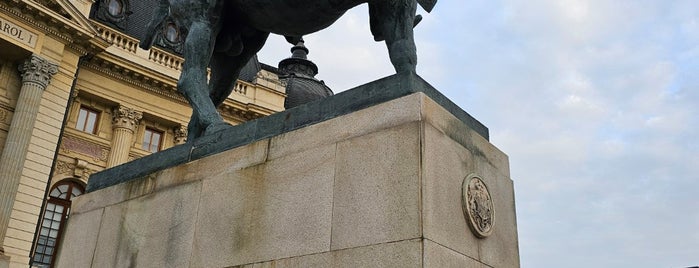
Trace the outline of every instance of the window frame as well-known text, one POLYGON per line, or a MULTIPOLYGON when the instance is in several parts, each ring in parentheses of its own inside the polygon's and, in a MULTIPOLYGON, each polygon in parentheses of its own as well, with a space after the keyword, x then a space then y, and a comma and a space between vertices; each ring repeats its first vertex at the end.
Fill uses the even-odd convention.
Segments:
POLYGON ((76 197, 85 193, 85 186, 78 182, 72 179, 66 179, 56 183, 49 192, 49 197, 43 210, 35 238, 33 251, 30 260, 30 265, 42 267, 47 264, 44 261, 45 256, 50 255, 49 262, 47 267, 54 267, 57 255, 57 251, 62 242, 63 234, 65 230, 66 223, 70 215, 70 210, 73 197, 72 194, 77 187, 80 193, 76 197), (63 207, 59 218, 57 230, 53 228, 53 224, 56 223, 56 209, 51 210, 52 215, 49 222, 50 226, 46 227, 45 226, 47 218, 46 217, 50 205, 63 207), (52 248, 52 252, 46 255, 46 249, 49 239, 52 239, 50 233, 54 229, 57 233, 55 238, 54 246, 47 246, 52 248), (53 194, 58 188, 65 185, 67 186, 66 194, 65 198, 60 197, 60 190, 57 196, 53 194), (45 227, 48 234, 42 237, 41 233, 45 227), (35 260, 37 254, 41 254, 42 260, 35 260), (38 242, 44 237, 47 241, 43 243, 38 242), (44 247, 43 251, 39 252, 39 247, 44 247))
POLYGON ((178 44, 182 42, 181 33, 180 35, 180 30, 177 25, 173 22, 168 22, 163 25, 162 32, 163 39, 167 42, 171 44, 178 44), (174 41, 170 37, 170 35, 171 31, 174 31, 175 37, 174 41))
POLYGON ((144 133, 143 136, 141 145, 141 149, 147 151, 151 153, 155 153, 161 151, 163 147, 165 132, 155 128, 150 127, 146 127, 143 133, 144 133), (157 150, 153 151, 151 149, 153 146, 153 134, 158 134, 159 138, 157 146, 157 150), (150 136, 148 140, 148 146, 146 147, 146 136, 150 136))
POLYGON ((82 132, 94 135, 98 133, 100 122, 102 112, 100 110, 88 107, 84 105, 80 105, 77 116, 75 125, 75 129, 82 132), (92 131, 85 131, 88 124, 91 113, 95 115, 93 127, 92 131), (79 126, 81 114, 84 110, 87 114, 81 128, 80 125, 79 126))
POLYGON ((124 10, 124 5, 123 1, 117 0, 108 0, 107 2, 107 6, 108 14, 114 17, 119 17, 123 16, 124 10), (116 3, 118 10, 114 11, 117 13, 113 13, 112 6, 113 3, 116 3))
POLYGON ((126 17, 128 10, 128 6, 129 4, 127 0, 104 0, 104 11, 108 17, 116 22, 120 22, 124 20, 126 17), (112 3, 116 3, 118 6, 119 10, 112 10, 112 3), (113 11, 117 11, 117 13, 113 13, 113 11))

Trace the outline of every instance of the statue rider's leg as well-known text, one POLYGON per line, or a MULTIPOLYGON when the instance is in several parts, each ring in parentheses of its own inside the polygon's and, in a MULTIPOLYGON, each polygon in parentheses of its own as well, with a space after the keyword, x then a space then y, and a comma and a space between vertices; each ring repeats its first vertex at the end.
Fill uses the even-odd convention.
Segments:
POLYGON ((212 133, 222 129, 227 126, 221 117, 217 112, 213 103, 209 97, 208 90, 207 78, 206 74, 213 48, 214 38, 214 29, 211 28, 209 23, 196 20, 190 25, 188 36, 184 44, 184 56, 186 60, 183 65, 183 69, 178 84, 178 89, 190 103, 194 111, 191 121, 188 127, 188 140, 192 140, 202 134, 212 133))
POLYGON ((385 39, 391 61, 397 73, 408 72, 415 72, 417 63, 417 55, 413 32, 413 27, 415 26, 417 2, 414 0, 391 0, 389 1, 379 1, 372 3, 372 7, 377 8, 377 13, 382 15, 378 19, 383 21, 377 23, 377 26, 385 39))

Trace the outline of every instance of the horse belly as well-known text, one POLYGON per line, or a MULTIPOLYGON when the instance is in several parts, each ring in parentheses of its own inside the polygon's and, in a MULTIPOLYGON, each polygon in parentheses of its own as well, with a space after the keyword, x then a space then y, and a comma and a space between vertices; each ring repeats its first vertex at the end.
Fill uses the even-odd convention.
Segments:
POLYGON ((328 27, 346 12, 346 8, 338 8, 334 6, 327 0, 235 0, 233 6, 243 18, 245 22, 254 28, 268 32, 284 35, 300 36, 315 32, 328 27))

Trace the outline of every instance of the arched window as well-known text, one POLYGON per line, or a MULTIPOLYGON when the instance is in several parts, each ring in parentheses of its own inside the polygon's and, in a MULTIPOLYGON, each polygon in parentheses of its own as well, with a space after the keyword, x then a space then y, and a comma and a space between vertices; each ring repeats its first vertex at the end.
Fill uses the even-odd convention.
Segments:
POLYGON ((71 200, 76 197, 84 193, 84 187, 80 184, 71 180, 63 180, 55 184, 50 192, 43 216, 38 237, 37 236, 36 247, 33 259, 32 265, 39 267, 51 267, 54 262, 55 258, 56 249, 59 244, 65 221, 68 218, 71 200))

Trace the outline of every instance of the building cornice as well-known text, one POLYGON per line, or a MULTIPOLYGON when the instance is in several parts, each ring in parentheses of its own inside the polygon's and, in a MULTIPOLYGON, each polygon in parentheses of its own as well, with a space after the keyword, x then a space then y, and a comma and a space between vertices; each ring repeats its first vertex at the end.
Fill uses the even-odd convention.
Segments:
MULTIPOLYGON (((83 67, 92 69, 114 79, 134 86, 141 89, 188 105, 187 101, 176 89, 176 80, 164 75, 131 63, 107 52, 98 55, 89 61, 83 62, 83 67)), ((229 98, 218 109, 221 114, 228 117, 249 120, 275 113, 276 111, 251 103, 245 103, 229 98)), ((258 85, 248 84, 250 87, 254 87, 263 90, 267 89, 271 92, 278 93, 278 92, 258 85)), ((246 82, 238 81, 241 84, 246 82)))
MULTIPOLYGON (((0 2, 0 12, 7 14, 13 18, 38 29, 46 34, 59 40, 76 51, 83 54, 99 52, 107 48, 109 44, 98 36, 96 29, 87 23, 79 23, 72 20, 61 14, 34 1, 26 0, 10 0, 0 2)), ((62 0, 55 0, 71 18, 81 21, 87 22, 87 19, 77 12, 72 9, 66 9, 64 8, 71 5, 62 0)))
POLYGON ((101 53, 90 60, 83 63, 83 67, 91 69, 114 79, 134 86, 144 90, 185 104, 189 102, 176 90, 176 81, 173 79, 158 73, 127 62, 107 53, 101 53))
POLYGON ((278 112, 255 104, 249 103, 244 103, 228 98, 218 109, 222 116, 247 121, 252 120, 278 112))

